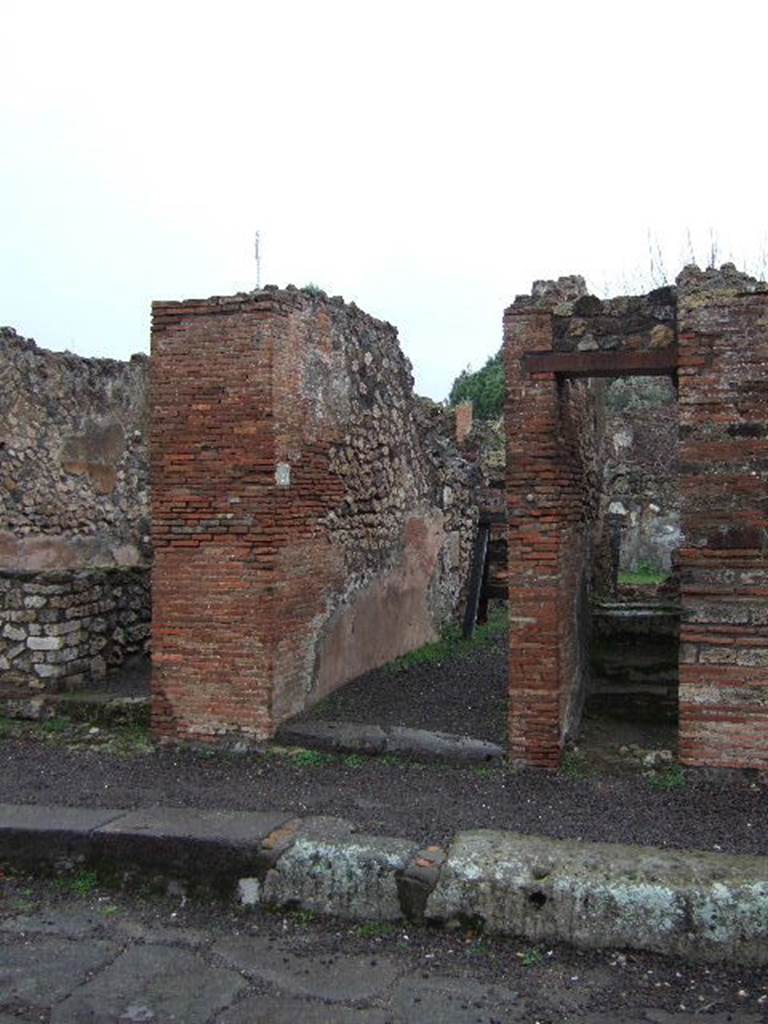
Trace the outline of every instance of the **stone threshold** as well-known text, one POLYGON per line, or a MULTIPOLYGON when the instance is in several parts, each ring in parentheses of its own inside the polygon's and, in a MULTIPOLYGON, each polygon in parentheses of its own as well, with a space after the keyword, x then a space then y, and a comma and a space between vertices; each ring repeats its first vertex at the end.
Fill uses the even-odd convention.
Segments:
POLYGON ((407 839, 356 833, 349 821, 326 817, 297 818, 286 812, 235 812, 165 807, 136 810, 0 805, 0 863, 26 869, 70 871, 90 866, 107 871, 127 884, 158 877, 218 890, 246 906, 300 909, 351 920, 402 921, 446 927, 471 926, 489 933, 514 935, 535 942, 562 942, 583 948, 640 949, 694 960, 768 964, 768 858, 562 840, 491 830, 459 832, 445 850, 436 844, 423 847, 407 839))
POLYGON ((362 753, 368 755, 390 754, 417 760, 438 761, 457 763, 481 763, 502 760, 506 755, 505 748, 488 741, 455 734, 404 727, 383 727, 372 724, 332 720, 289 721, 278 729, 276 741, 281 744, 336 753, 362 753))

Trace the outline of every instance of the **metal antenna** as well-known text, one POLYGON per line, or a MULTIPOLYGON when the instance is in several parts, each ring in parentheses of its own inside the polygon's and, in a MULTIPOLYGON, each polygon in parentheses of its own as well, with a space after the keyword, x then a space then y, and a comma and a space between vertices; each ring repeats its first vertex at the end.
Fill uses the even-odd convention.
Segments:
POLYGON ((256 283, 256 290, 261 290, 261 267, 260 244, 260 231, 255 231, 255 257, 257 270, 256 283))

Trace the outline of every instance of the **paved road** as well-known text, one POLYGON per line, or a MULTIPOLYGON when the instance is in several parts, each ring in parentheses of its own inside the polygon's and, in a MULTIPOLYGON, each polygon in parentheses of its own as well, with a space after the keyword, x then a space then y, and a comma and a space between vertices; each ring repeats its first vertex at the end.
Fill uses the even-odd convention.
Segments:
POLYGON ((485 940, 471 933, 443 933, 315 920, 302 914, 283 916, 233 910, 223 904, 188 901, 180 893, 160 896, 118 894, 96 888, 92 876, 80 875, 62 884, 15 878, 4 880, 0 916, 0 1024, 41 1021, 51 1024, 171 1024, 543 1024, 763 1024, 768 1008, 767 972, 684 965, 652 956, 537 948, 513 941, 485 940))

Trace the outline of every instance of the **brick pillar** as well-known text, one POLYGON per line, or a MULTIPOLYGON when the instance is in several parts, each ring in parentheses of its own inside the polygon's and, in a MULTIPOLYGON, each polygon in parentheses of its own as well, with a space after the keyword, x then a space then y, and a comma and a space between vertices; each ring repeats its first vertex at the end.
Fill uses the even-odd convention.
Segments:
POLYGON ((768 505, 768 293, 750 291, 755 282, 729 287, 719 272, 685 271, 679 282, 679 395, 681 431, 680 462, 684 546, 680 551, 682 611, 680 666, 680 755, 684 764, 768 769, 768 505))
POLYGON ((504 324, 507 391, 505 414, 507 446, 508 554, 510 633, 509 682, 509 735, 510 757, 534 766, 557 767, 561 750, 560 705, 560 556, 561 524, 559 487, 561 474, 557 385, 553 373, 525 374, 521 357, 526 352, 550 351, 552 347, 552 315, 548 312, 517 312, 512 307, 506 311, 504 324))
POLYGON ((276 551, 274 509, 276 465, 272 409, 272 357, 275 335, 285 320, 266 298, 237 298, 153 304, 151 382, 153 410, 151 445, 152 523, 154 549, 153 584, 153 728, 160 739, 210 740, 232 730, 246 737, 263 738, 272 732, 272 642, 276 626, 268 597, 274 584, 276 551))

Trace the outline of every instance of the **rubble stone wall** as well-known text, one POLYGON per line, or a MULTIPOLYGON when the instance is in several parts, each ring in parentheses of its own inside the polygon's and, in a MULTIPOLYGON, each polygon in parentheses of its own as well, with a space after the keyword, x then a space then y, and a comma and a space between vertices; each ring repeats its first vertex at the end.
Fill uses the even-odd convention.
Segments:
POLYGON ((129 362, 83 358, 72 354, 47 352, 7 327, 0 329, 0 365, 3 387, 0 396, 0 568, 34 570, 147 564, 148 560, 148 460, 147 451, 148 399, 148 358, 137 354, 129 362))
POLYGON ((147 428, 148 414, 148 357, 135 355, 128 363, 45 351, 7 327, 0 329, 0 518, 0 692, 71 689, 99 678, 129 655, 145 650, 150 621, 147 428))
POLYGON ((439 425, 443 414, 413 395, 410 367, 400 351, 394 328, 339 300, 302 292, 269 290, 251 294, 153 306, 153 406, 152 449, 154 572, 154 726, 165 739, 263 738, 272 735, 278 724, 353 677, 430 640, 459 611, 478 514, 470 498, 470 469, 439 425))
POLYGON ((101 678, 131 655, 146 653, 149 637, 149 574, 142 568, 91 569, 28 572, 0 570, 0 694, 7 696, 77 689, 101 678))

